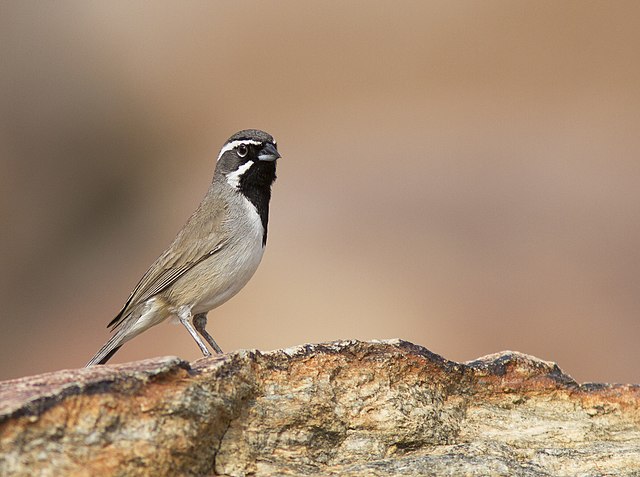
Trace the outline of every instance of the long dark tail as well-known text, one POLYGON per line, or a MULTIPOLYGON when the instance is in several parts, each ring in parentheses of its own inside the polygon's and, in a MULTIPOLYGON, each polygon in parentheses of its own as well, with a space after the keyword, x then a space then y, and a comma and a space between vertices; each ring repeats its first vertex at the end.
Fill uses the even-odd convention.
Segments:
POLYGON ((94 365, 102 365, 107 363, 111 358, 121 347, 122 346, 119 346, 114 348, 107 354, 102 358, 97 361, 96 362, 97 356, 93 358, 92 359, 85 367, 88 367, 94 365))
POLYGON ((152 306, 150 311, 143 307, 130 313, 116 324, 113 334, 105 344, 86 365, 86 367, 98 364, 104 364, 118 351, 121 346, 147 329, 161 322, 167 315, 160 312, 152 306))
POLYGON ((126 328, 121 328, 113 335, 110 338, 91 359, 86 365, 85 367, 92 366, 98 364, 105 364, 121 347, 124 343, 134 336, 126 336, 126 328))

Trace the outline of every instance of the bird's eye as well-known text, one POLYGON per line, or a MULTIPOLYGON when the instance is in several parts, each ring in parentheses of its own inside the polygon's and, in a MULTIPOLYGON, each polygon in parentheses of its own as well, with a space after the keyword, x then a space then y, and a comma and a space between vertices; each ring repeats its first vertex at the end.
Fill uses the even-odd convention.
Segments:
POLYGON ((244 157, 246 156, 248 152, 248 148, 246 145, 242 144, 238 146, 237 151, 237 152, 240 157, 244 157))

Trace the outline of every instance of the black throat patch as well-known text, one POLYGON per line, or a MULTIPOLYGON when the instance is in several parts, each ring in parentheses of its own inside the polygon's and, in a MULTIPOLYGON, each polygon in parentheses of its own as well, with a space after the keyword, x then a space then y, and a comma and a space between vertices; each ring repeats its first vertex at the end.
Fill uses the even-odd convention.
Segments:
POLYGON ((269 205, 271 194, 271 187, 276 178, 276 165, 274 160, 269 162, 257 160, 249 169, 240 176, 238 189, 256 208, 261 220, 264 232, 262 243, 266 246, 268 225, 269 205))

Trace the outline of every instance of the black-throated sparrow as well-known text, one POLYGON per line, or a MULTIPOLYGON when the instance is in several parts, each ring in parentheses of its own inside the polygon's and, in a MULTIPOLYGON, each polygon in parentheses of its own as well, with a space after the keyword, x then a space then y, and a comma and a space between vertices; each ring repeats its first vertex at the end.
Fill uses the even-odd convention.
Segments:
POLYGON ((105 364, 122 345, 144 331, 172 316, 176 316, 199 346, 204 356, 211 355, 202 338, 218 353, 223 352, 205 329, 207 312, 227 301, 244 287, 256 270, 261 260, 267 238, 267 227, 271 187, 276 178, 276 160, 280 157, 273 137, 261 130, 243 130, 231 136, 221 149, 211 184, 203 200, 169 247, 151 266, 134 289, 121 311, 109 324, 115 333, 86 365, 105 364))

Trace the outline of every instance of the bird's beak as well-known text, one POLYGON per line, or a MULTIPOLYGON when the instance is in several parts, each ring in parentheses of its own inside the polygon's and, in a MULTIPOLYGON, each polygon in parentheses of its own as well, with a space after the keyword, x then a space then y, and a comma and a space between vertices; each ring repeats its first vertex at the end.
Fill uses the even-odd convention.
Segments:
POLYGON ((258 159, 262 161, 267 161, 271 162, 281 157, 276 148, 273 144, 267 143, 260 151, 258 155, 258 159))

